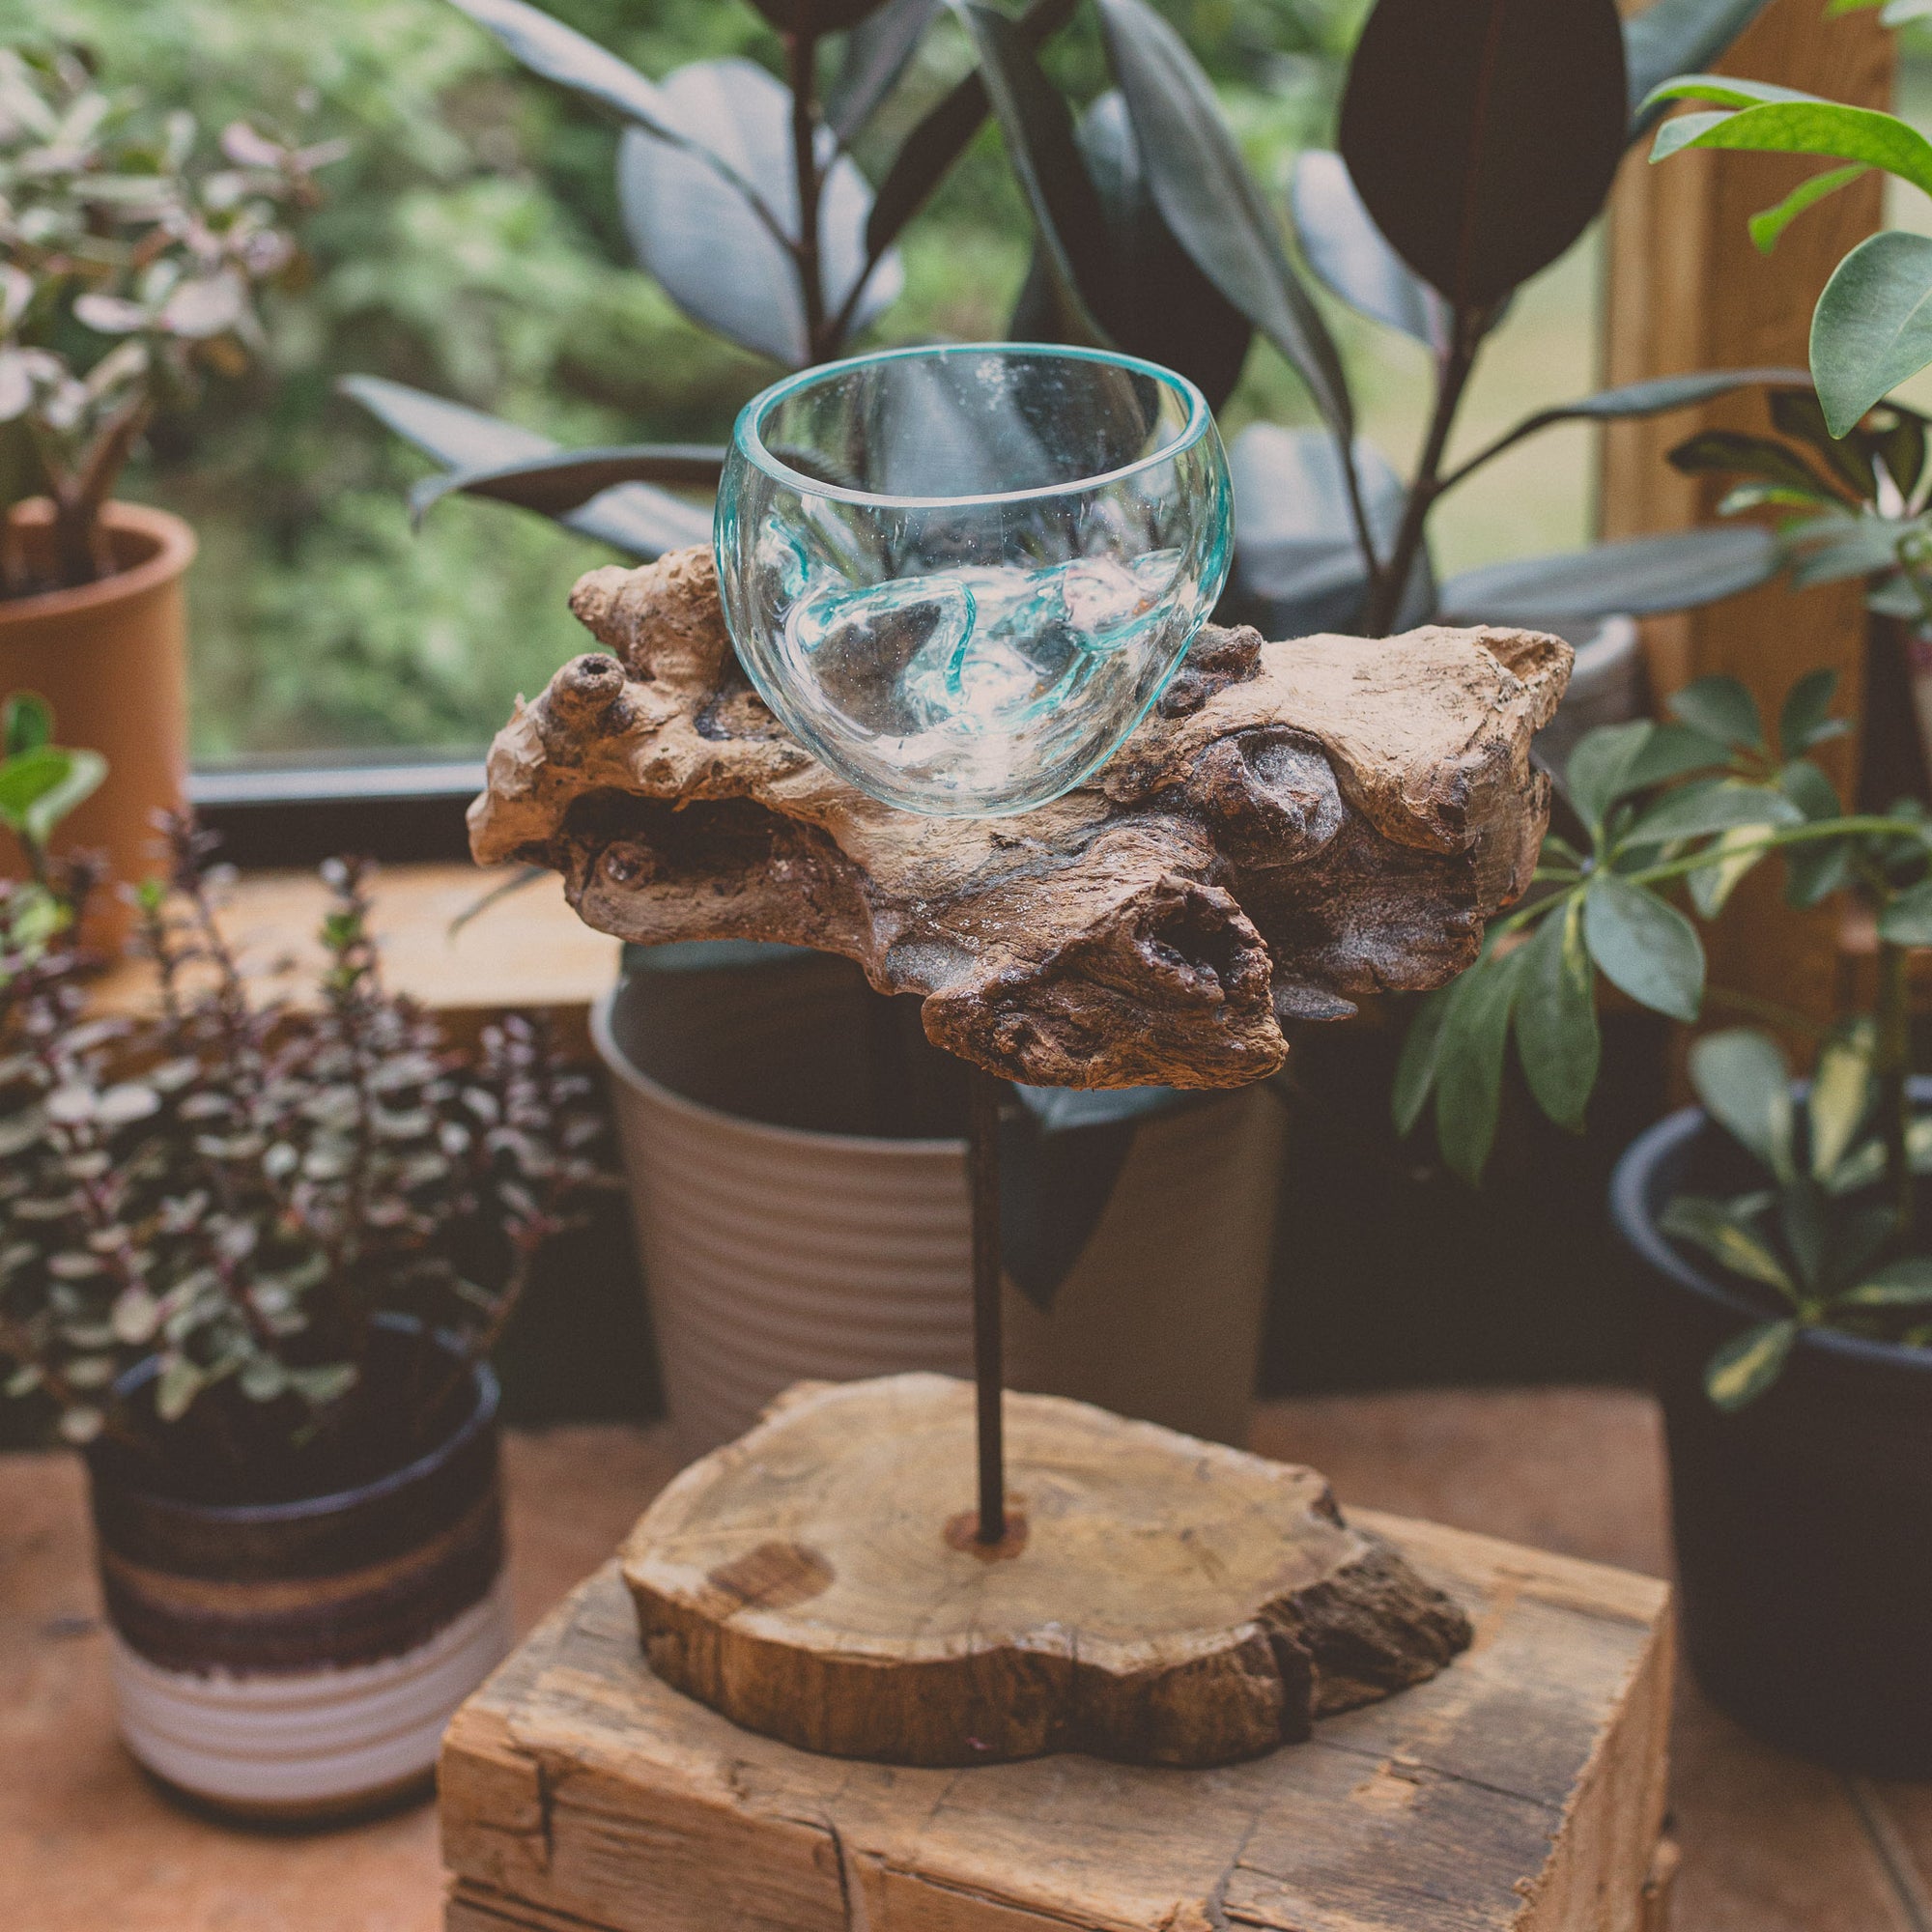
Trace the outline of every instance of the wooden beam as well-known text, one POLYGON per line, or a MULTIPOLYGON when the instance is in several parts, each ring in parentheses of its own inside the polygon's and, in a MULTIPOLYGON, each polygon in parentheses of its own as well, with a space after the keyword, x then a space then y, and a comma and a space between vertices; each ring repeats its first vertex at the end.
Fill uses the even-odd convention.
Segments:
MULTIPOLYGON (((1873 174, 1801 217, 1767 257, 1748 240, 1747 219, 1825 164, 1811 158, 1690 152, 1653 168, 1645 138, 1627 159, 1610 206, 1605 332, 1606 382, 1616 384, 1700 368, 1804 363, 1814 299, 1841 255, 1882 222, 1883 179, 1873 174)), ((1648 621, 1643 630, 1648 668, 1657 699, 1697 677, 1724 671, 1744 680, 1772 719, 1794 678, 1822 664, 1839 669, 1841 707, 1856 711, 1862 701, 1866 620, 1857 583, 1796 592, 1777 582, 1702 611, 1648 621)), ((1838 916, 1830 906, 1803 916, 1781 904, 1781 868, 1771 865, 1747 881, 1720 923, 1706 931, 1713 985, 1753 994, 1823 1017, 1833 1010, 1838 916)), ((1866 13, 1827 19, 1822 0, 1775 0, 1720 66, 1722 71, 1862 105, 1889 105, 1895 62, 1892 37, 1866 13)), ((1668 449, 1705 426, 1765 430, 1764 403, 1750 394, 1656 420, 1615 425, 1605 434, 1603 456, 1602 534, 1618 538, 1712 523, 1722 483, 1681 475, 1665 460, 1668 449)), ((1832 776, 1847 793, 1856 782, 1856 744, 1849 740, 1828 749, 1832 776)))

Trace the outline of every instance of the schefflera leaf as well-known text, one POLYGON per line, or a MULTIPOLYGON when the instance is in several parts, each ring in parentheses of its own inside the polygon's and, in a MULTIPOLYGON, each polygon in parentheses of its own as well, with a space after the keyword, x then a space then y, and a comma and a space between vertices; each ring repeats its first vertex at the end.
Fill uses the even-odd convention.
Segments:
POLYGON ((1521 977, 1515 1004, 1515 1035, 1527 1084, 1541 1108, 1553 1122, 1575 1132, 1583 1130, 1585 1107, 1596 1081, 1601 1058, 1601 1036, 1595 1005, 1594 971, 1583 937, 1581 901, 1574 894, 1564 905, 1546 917, 1522 950, 1521 977))

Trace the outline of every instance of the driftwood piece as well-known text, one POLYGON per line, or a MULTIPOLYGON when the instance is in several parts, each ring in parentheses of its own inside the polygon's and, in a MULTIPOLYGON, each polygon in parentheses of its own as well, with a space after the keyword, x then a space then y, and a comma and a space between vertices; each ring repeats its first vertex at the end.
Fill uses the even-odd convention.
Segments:
POLYGON ((738 936, 790 942, 851 956, 882 992, 923 994, 927 1037, 986 1069, 1035 1085, 1232 1087, 1267 1074, 1285 1059, 1284 1019, 1345 1017, 1363 995, 1438 986, 1474 959, 1486 919, 1526 887, 1547 817, 1548 784, 1529 765, 1529 737, 1556 707, 1572 657, 1561 640, 1523 631, 1423 629, 1379 642, 1329 637, 1265 644, 1253 630, 1205 629, 1161 702, 1095 778, 1046 808, 1000 820, 922 818, 870 800, 817 763, 779 726, 738 669, 721 615, 710 554, 693 549, 639 569, 601 568, 578 582, 572 609, 613 653, 577 657, 497 736, 469 827, 479 862, 530 861, 561 871, 572 905, 594 927, 643 943, 738 936))
POLYGON ((1432 1678, 1471 1637, 1465 1615, 1384 1542, 1345 1523, 1321 1475, 1057 1397, 1008 1394, 1005 1406, 1013 1476, 1006 1541, 993 1550, 974 1541, 972 1385, 944 1377, 914 1374, 792 1390, 745 1436, 693 1464, 651 1505, 622 1552, 646 1656, 658 1677, 752 1729, 819 1752, 908 1765, 977 1765, 1072 1749, 1130 1762, 1191 1766, 1229 1764, 1308 1737, 1313 1722, 1432 1678))

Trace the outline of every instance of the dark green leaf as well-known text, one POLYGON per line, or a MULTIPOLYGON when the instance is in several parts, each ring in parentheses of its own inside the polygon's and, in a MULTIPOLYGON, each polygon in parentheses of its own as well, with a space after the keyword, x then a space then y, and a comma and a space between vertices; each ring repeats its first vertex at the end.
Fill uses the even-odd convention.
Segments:
POLYGON ((1628 105, 1623 36, 1612 0, 1378 0, 1356 43, 1341 111, 1338 144, 1365 206, 1399 255, 1455 306, 1480 311, 1492 305, 1565 252, 1604 205, 1625 144, 1628 105))
POLYGON ((1777 788, 1720 778, 1683 787, 1667 794, 1645 811, 1622 838, 1626 846, 1659 844, 1742 827, 1768 827, 1801 822, 1803 814, 1777 788))
POLYGON ((1329 290, 1359 312, 1395 328, 1440 354, 1450 342, 1451 315, 1443 299, 1397 256, 1368 213, 1339 153, 1310 149, 1296 156, 1290 181, 1290 199, 1297 240, 1311 270, 1329 290))
POLYGON ((1625 776, 1630 789, 1637 790, 1698 771, 1728 765, 1732 752, 1724 742, 1681 722, 1666 722, 1656 726, 1625 776))
POLYGON ((1826 423, 1822 406, 1814 390, 1808 387, 1776 390, 1767 398, 1773 425, 1785 435, 1807 443, 1823 456, 1846 489, 1859 502, 1874 498, 1878 488, 1866 437, 1834 438, 1826 423))
POLYGON ((942 5, 942 0, 894 0, 851 30, 846 39, 839 71, 827 96, 824 119, 842 143, 851 139, 895 88, 942 5))
POLYGON ((963 0, 953 10, 973 41, 991 105, 1002 131, 1007 154, 1031 213, 1039 260, 1052 292, 1059 337, 1093 347, 1112 347, 1108 333, 1092 312, 1094 299, 1110 292, 1115 276, 1108 225, 1076 140, 1071 113, 1063 95, 1047 80, 1019 28, 1009 16, 976 0, 963 0))
POLYGON ((1794 1320, 1786 1319, 1758 1324, 1718 1350, 1711 1358, 1705 1374, 1705 1388, 1714 1405, 1728 1412, 1739 1409, 1762 1394, 1776 1381, 1786 1362, 1800 1326, 1794 1320))
POLYGON ((1703 952, 1694 927, 1683 914, 1653 892, 1607 872, 1595 875, 1585 896, 1584 930, 1592 959, 1611 981, 1639 1004, 1685 1022, 1695 1020, 1701 1001, 1705 967, 1703 952))
MULTIPOLYGON (((1856 839, 1821 839, 1791 845, 1781 850, 1786 871, 1785 899, 1800 908, 1819 903, 1826 895, 1849 883, 1856 839)), ((1779 774, 1779 788, 1795 802, 1810 823, 1820 823, 1839 816, 1842 809, 1836 793, 1821 769, 1807 758, 1788 763, 1779 774)))
POLYGON ((1777 1290, 1795 1304, 1798 1293, 1788 1273, 1754 1225, 1756 1215, 1772 1197, 1761 1195, 1728 1203, 1698 1196, 1674 1196, 1658 1221, 1662 1232, 1692 1243, 1731 1271, 1777 1290))
POLYGON ((1564 787, 1577 813, 1595 837, 1615 802, 1636 788, 1632 774, 1657 727, 1645 719, 1618 724, 1599 726, 1586 733, 1574 748, 1564 771, 1564 787))
MULTIPOLYGON (((944 179, 972 141, 989 112, 988 93, 977 67, 929 108, 904 139, 878 186, 864 237, 868 255, 879 257, 944 179)), ((1037 48, 1057 34, 1076 11, 1078 0, 1030 0, 1015 21, 1030 46, 1037 48)))
MULTIPOLYGON (((1093 314, 1120 348, 1181 372, 1199 384, 1211 409, 1220 409, 1237 384, 1253 336, 1252 326, 1205 276, 1167 227, 1154 201, 1123 96, 1114 88, 1097 98, 1081 117, 1077 130, 1078 145, 1103 210, 1112 257, 1108 286, 1087 290, 1093 314)), ((1009 332, 1014 339, 1037 340, 1055 327, 1045 298, 1051 294, 1036 250, 1036 270, 1028 284, 1043 298, 1034 306, 1024 298, 1009 332)), ((1344 497, 1338 497, 1348 541, 1354 543, 1344 497)))
POLYGON ((1745 369, 1702 372, 1650 379, 1616 386, 1535 412, 1522 420, 1450 473, 1443 487, 1458 481, 1523 439, 1548 427, 1570 421, 1623 420, 1667 413, 1753 386, 1809 382, 1807 370, 1786 367, 1769 366, 1745 369))
POLYGON ((18 691, 8 695, 0 708, 0 753, 10 758, 38 749, 51 741, 54 722, 51 708, 43 697, 34 692, 18 691))
POLYGON ((1793 188, 1781 201, 1750 217, 1747 229, 1754 245, 1763 253, 1771 253, 1788 225, 1802 213, 1864 176, 1869 170, 1863 163, 1854 163, 1822 171, 1793 188))
POLYGON ((411 491, 412 511, 418 519, 440 497, 455 493, 473 495, 557 517, 579 508, 606 490, 630 482, 647 482, 675 487, 716 490, 726 453, 721 445, 645 444, 564 452, 479 469, 454 470, 420 480, 411 491))
POLYGON ((1672 448, 1667 455, 1672 466, 1684 473, 1742 474, 1776 483, 1807 497, 1833 501, 1837 496, 1831 484, 1786 444, 1741 432, 1719 429, 1704 430, 1672 448))
POLYGON ((1787 759, 1795 759, 1819 743, 1840 736, 1849 728, 1845 721, 1831 717, 1830 709, 1839 676, 1835 669, 1827 666, 1802 676, 1791 685, 1780 712, 1778 737, 1781 753, 1787 759))
POLYGON ((1790 1070, 1778 1046, 1766 1033, 1740 1027, 1705 1035, 1691 1045, 1688 1064, 1691 1084, 1706 1111, 1771 1170, 1780 1183, 1789 1183, 1798 1174, 1793 1148, 1794 1110, 1790 1070))
MULTIPOLYGON (((1353 525, 1335 441, 1325 429, 1251 423, 1236 437, 1228 456, 1234 484, 1236 546, 1228 619, 1255 624, 1268 637, 1291 638, 1357 630, 1369 578, 1353 525)), ((1386 459, 1365 439, 1356 439, 1354 463, 1368 522, 1384 555, 1392 544, 1406 498, 1406 487, 1386 459)), ((1435 611, 1435 584, 1425 546, 1394 625, 1397 631, 1430 620, 1435 611)))
POLYGON ((1493 1144, 1511 1009, 1520 980, 1522 960, 1520 951, 1505 954, 1488 953, 1454 984, 1437 1049, 1435 1121, 1443 1156, 1454 1173, 1472 1185, 1479 1182, 1493 1144))
POLYGON ((1455 988, 1454 984, 1431 993, 1414 1004, 1394 1078, 1392 1093, 1392 1115, 1398 1133, 1406 1137, 1414 1128, 1435 1084, 1443 1026, 1455 988))
POLYGON ((1573 895, 1568 903, 1546 917, 1522 951, 1521 980, 1515 1006, 1515 1033, 1525 1077, 1534 1098, 1551 1120, 1573 1131, 1582 1131, 1586 1105, 1598 1076, 1601 1041, 1594 993, 1594 976, 1582 935, 1580 896, 1573 895))
POLYGON ((1210 282, 1273 344, 1306 384, 1324 421, 1337 436, 1352 442, 1352 408, 1338 350, 1288 258, 1274 216, 1234 141, 1211 85, 1172 27, 1143 0, 1097 0, 1111 68, 1125 99, 1156 205, 1167 226, 1210 282))
POLYGON ((1671 711, 1681 720, 1703 732, 1740 750, 1762 752, 1767 748, 1755 699, 1739 679, 1726 675, 1710 675, 1683 687, 1666 700, 1671 711))
POLYGON ((1485 567, 1452 578, 1441 590, 1442 621, 1563 626, 1613 614, 1642 615, 1694 608, 1769 581, 1782 565, 1775 535, 1756 526, 1734 526, 1603 543, 1587 550, 1485 567))
POLYGON ((1881 911, 1878 920, 1878 931, 1881 938, 1900 947, 1915 948, 1932 946, 1932 879, 1897 894, 1881 911))
POLYGON ((1765 7, 1768 0, 1654 0, 1624 21, 1631 121, 1628 136, 1634 140, 1664 112, 1665 103, 1647 104, 1653 90, 1674 76, 1700 71, 1730 46, 1765 7))
MULTIPOLYGON (((552 440, 511 423, 384 379, 358 376, 342 379, 340 388, 414 446, 450 468, 484 469, 563 453, 552 440)), ((645 561, 668 550, 710 542, 711 514, 649 485, 622 486, 559 520, 567 526, 645 561)))
POLYGON ((1927 444, 1927 426, 1924 416, 1892 405, 1897 418, 1889 428, 1876 433, 1870 438, 1874 453, 1883 463, 1887 473, 1902 497, 1910 497, 1915 493, 1924 467, 1927 444))
POLYGON ((1777 1199, 1780 1231, 1798 1277, 1802 1306, 1814 1306, 1826 1273, 1830 1234, 1825 1198, 1807 1177, 1801 1174, 1779 1187, 1777 1199))
POLYGON ((1821 294, 1813 317, 1810 340, 1811 366, 1817 390, 1833 434, 1844 436, 1891 389, 1932 362, 1932 237, 1887 230, 1861 242, 1839 264, 1821 294))

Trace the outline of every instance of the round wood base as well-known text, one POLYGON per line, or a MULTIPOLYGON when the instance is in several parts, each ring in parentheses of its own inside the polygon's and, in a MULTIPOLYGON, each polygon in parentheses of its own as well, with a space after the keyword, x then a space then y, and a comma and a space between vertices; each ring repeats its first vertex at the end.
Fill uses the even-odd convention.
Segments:
POLYGON ((623 1564, 649 1663, 662 1679, 745 1726, 808 1749, 902 1764, 965 1765, 1072 1749, 1136 1762, 1206 1766, 1250 1757, 1307 1735, 1313 1720, 1428 1679, 1470 1640, 1463 1614, 1382 1541, 1345 1524, 1321 1476, 1055 1397, 1006 1395, 1009 1534, 992 1549, 975 1540, 973 1387, 942 1376, 905 1375, 789 1391, 747 1435, 691 1465, 651 1506, 625 1546, 623 1564))

